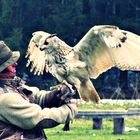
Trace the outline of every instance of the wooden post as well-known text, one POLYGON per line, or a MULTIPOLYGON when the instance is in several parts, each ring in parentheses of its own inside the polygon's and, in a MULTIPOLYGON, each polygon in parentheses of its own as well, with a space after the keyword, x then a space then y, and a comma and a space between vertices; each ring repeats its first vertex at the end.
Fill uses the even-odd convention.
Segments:
POLYGON ((95 129, 99 130, 103 129, 102 118, 93 118, 93 129, 95 129))
POLYGON ((70 121, 66 123, 65 124, 63 128, 63 131, 69 131, 70 129, 70 121))
POLYGON ((114 118, 114 134, 124 134, 125 125, 124 118, 114 118))

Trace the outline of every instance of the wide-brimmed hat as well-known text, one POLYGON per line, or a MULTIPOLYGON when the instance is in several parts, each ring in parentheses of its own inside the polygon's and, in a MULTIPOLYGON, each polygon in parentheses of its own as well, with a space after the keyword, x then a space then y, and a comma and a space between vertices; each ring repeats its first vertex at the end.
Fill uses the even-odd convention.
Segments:
POLYGON ((9 47, 3 42, 5 41, 0 41, 0 72, 1 72, 9 66, 13 64, 18 60, 20 56, 20 52, 18 51, 11 51, 9 47))

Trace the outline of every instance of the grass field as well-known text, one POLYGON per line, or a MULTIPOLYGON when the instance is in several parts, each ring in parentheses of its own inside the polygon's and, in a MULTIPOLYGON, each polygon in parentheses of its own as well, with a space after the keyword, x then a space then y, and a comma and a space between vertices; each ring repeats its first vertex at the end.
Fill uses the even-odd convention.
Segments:
MULTIPOLYGON (((122 135, 114 135, 113 132, 113 119, 103 119, 103 130, 93 130, 92 127, 93 123, 91 119, 90 120, 80 119, 73 120, 72 124, 71 125, 71 130, 66 132, 65 133, 62 129, 64 125, 60 125, 54 128, 44 130, 50 140, 140 140, 140 117, 136 118, 125 118, 125 126, 131 128, 135 128, 139 130, 137 131, 124 132, 126 133, 122 135)), ((128 103, 125 102, 125 104, 120 103, 120 106, 117 102, 117 104, 110 105, 106 103, 103 104, 105 105, 96 106, 92 107, 94 106, 91 104, 86 105, 80 104, 79 109, 93 109, 91 108, 98 109, 124 109, 136 107, 138 108, 140 105, 140 104, 136 104, 128 103)))

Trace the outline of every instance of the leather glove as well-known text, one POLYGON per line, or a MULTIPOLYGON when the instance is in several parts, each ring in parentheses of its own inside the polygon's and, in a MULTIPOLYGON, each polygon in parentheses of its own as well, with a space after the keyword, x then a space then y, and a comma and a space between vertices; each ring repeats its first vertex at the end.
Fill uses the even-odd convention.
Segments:
POLYGON ((69 88, 69 87, 64 84, 61 84, 57 85, 53 87, 49 88, 51 89, 50 93, 46 95, 45 102, 45 107, 58 107, 64 104, 65 104, 69 103, 72 98, 73 94, 69 88))

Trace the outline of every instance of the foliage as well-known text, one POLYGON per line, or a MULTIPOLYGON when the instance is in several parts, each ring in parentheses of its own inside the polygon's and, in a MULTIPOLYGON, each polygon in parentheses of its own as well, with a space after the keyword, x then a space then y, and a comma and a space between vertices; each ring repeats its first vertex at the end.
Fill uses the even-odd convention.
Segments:
POLYGON ((5 41, 7 44, 11 44, 10 45, 12 49, 12 50, 17 51, 18 50, 22 53, 23 48, 21 47, 22 41, 22 30, 19 28, 14 28, 13 32, 11 32, 10 36, 5 39, 5 41))
MULTIPOLYGON (((25 53, 30 39, 33 32, 39 30, 46 31, 52 33, 57 33, 59 37, 70 45, 73 46, 78 42, 91 27, 97 24, 110 24, 119 26, 120 28, 128 30, 138 34, 140 34, 139 22, 140 20, 140 0, 130 0, 126 1, 118 0, 117 1, 113 0, 56 0, 27 0, 29 1, 21 0, 0 0, 0 38, 5 41, 10 46, 12 50, 19 50, 22 55, 20 61, 18 69, 19 73, 27 73, 30 79, 33 77, 30 73, 25 66, 26 62, 25 58, 25 53)), ((124 84, 128 79, 129 76, 127 72, 125 72, 128 77, 119 76, 121 71, 117 71, 114 75, 114 69, 109 72, 104 74, 95 81, 98 84, 95 84, 98 88, 100 92, 100 96, 103 98, 111 98, 110 92, 111 93, 113 92, 107 89, 110 87, 112 87, 111 84, 106 85, 109 81, 104 78, 106 77, 110 77, 110 72, 113 77, 116 73, 118 79, 123 79, 120 83, 117 79, 117 85, 112 86, 114 89, 118 86, 123 89, 122 93, 124 93, 126 98, 131 98, 131 93, 135 94, 135 90, 127 88, 131 85, 124 84)), ((133 84, 134 88, 136 84, 134 79, 131 83, 133 84)), ((139 98, 139 94, 133 96, 133 98, 139 98)), ((137 76, 133 73, 133 79, 137 76)), ((112 76, 111 77, 110 81, 113 81, 112 76)), ((38 79, 40 80, 40 76, 38 79)))

